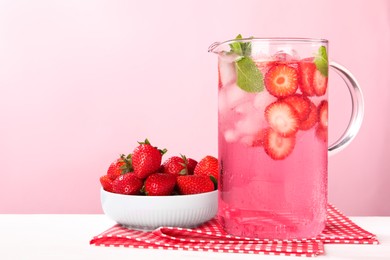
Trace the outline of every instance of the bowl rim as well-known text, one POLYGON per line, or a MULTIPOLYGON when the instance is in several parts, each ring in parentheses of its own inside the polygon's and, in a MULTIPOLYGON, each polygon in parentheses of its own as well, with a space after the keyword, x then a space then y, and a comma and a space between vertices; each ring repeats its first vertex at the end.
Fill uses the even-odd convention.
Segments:
POLYGON ((166 199, 174 200, 178 200, 193 199, 211 196, 216 196, 214 195, 218 193, 218 190, 213 190, 213 191, 195 194, 183 195, 176 195, 156 196, 135 195, 129 195, 110 192, 105 190, 101 187, 100 188, 101 194, 105 194, 109 196, 113 196, 119 198, 127 199, 148 200, 148 201, 153 200, 168 200, 166 199))

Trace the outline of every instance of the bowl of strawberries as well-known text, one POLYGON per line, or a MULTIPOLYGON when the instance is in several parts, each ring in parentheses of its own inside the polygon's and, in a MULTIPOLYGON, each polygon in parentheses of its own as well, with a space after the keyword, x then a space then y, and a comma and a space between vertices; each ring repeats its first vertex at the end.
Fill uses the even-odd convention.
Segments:
POLYGON ((152 230, 162 226, 188 228, 197 226, 215 217, 218 205, 217 185, 218 179, 218 160, 212 156, 206 156, 198 162, 183 155, 173 156, 162 162, 162 157, 168 150, 155 148, 147 139, 143 142, 139 142, 137 147, 128 156, 122 155, 109 165, 106 175, 100 177, 101 189, 101 205, 105 214, 118 223, 131 229, 152 230))

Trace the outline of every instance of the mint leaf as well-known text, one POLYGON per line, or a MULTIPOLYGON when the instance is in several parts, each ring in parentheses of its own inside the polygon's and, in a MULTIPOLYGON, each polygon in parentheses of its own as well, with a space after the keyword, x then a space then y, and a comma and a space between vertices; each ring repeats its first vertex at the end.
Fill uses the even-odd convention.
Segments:
MULTIPOLYGON (((250 56, 251 54, 252 49, 251 46, 251 42, 234 42, 228 45, 231 47, 230 53, 234 53, 240 56, 250 56)), ((243 38, 241 34, 240 34, 234 39, 239 40, 243 38)))
MULTIPOLYGON (((258 68, 250 56, 252 51, 251 41, 245 42, 236 41, 228 45, 231 47, 230 54, 235 54, 242 57, 235 62, 236 69, 237 75, 237 85, 242 89, 247 92, 261 92, 264 88, 263 75, 258 68)), ((234 39, 238 40, 242 39, 242 35, 240 34, 234 39)))
POLYGON ((251 42, 243 42, 242 44, 241 42, 241 47, 243 56, 250 56, 251 54, 252 49, 251 42))
POLYGON ((236 61, 237 81, 237 85, 242 89, 247 92, 260 92, 264 90, 263 76, 252 59, 249 57, 244 57, 236 61))
MULTIPOLYGON (((230 44, 229 45, 231 49, 231 52, 239 55, 243 55, 243 52, 241 47, 242 45, 242 43, 238 42, 234 42, 230 44)), ((242 39, 242 35, 240 34, 234 39, 242 39)))
POLYGON ((326 77, 328 76, 328 58, 327 51, 325 46, 321 46, 318 51, 318 53, 314 60, 316 67, 321 73, 322 74, 326 77))

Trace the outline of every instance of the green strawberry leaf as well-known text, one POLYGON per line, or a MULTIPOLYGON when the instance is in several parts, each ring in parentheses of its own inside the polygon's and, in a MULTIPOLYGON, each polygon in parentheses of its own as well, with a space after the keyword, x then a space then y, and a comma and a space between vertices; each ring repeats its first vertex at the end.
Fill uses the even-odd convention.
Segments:
POLYGON ((317 69, 326 77, 328 77, 328 58, 327 51, 325 46, 321 46, 318 51, 318 53, 314 61, 315 64, 317 69))
POLYGON ((185 164, 185 167, 188 163, 188 160, 186 156, 181 154, 180 155, 180 156, 183 160, 185 164))
POLYGON ((145 185, 143 185, 140 191, 140 194, 143 195, 148 195, 145 189, 145 185))
POLYGON ((168 150, 165 148, 163 149, 158 149, 161 154, 164 155, 166 153, 167 153, 168 150))
POLYGON ((237 83, 238 86, 245 91, 254 93, 255 92, 259 92, 263 91, 264 87, 263 79, 263 75, 259 70, 253 60, 249 57, 244 57, 236 61, 237 83))
POLYGON ((121 174, 125 174, 134 171, 132 163, 132 154, 130 154, 126 156, 123 154, 122 153, 120 157, 125 164, 120 167, 121 170, 121 174))
POLYGON ((143 144, 151 145, 150 144, 150 143, 148 139, 146 138, 144 142, 139 142, 138 140, 138 144, 142 145, 143 144))
POLYGON ((214 185, 214 189, 215 191, 218 187, 218 182, 216 178, 214 176, 210 175, 209 176, 214 185))
POLYGON ((179 175, 188 175, 188 171, 186 167, 182 169, 179 173, 179 175))

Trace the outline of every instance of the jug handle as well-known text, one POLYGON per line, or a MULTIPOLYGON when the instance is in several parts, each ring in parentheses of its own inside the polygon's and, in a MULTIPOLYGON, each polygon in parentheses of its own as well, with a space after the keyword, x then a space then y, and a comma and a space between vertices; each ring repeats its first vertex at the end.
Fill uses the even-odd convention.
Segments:
POLYGON ((334 62, 330 62, 329 66, 333 69, 339 74, 346 84, 348 88, 350 95, 352 103, 352 109, 349 123, 346 129, 340 138, 328 147, 329 155, 333 155, 339 152, 347 146, 356 136, 362 124, 363 119, 364 115, 364 101, 362 92, 361 88, 358 83, 354 76, 344 67, 334 62))

